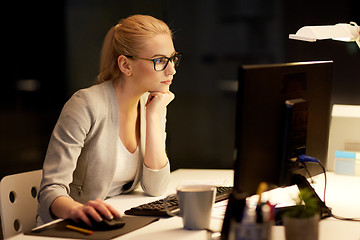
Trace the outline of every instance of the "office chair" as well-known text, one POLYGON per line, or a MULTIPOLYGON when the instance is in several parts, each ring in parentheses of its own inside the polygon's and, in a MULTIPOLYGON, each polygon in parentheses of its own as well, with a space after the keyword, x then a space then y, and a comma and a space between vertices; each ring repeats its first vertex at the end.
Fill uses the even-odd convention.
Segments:
POLYGON ((38 204, 37 200, 37 196, 42 176, 42 170, 36 170, 34 171, 26 172, 7 176, 2 179, 0 183, 0 196, 1 216, 1 220, 4 240, 5 239, 9 238, 19 233, 29 231, 36 226, 37 208, 38 204))

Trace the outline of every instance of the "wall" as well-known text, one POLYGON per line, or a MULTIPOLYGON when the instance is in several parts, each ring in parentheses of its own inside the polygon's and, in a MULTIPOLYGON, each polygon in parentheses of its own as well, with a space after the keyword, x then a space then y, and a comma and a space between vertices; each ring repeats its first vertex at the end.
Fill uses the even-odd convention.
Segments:
POLYGON ((197 168, 231 168, 234 136, 235 96, 233 82, 237 77, 237 67, 241 64, 251 64, 334 59, 335 63, 334 78, 333 103, 359 104, 360 74, 360 53, 355 44, 330 41, 323 41, 311 44, 287 39, 289 33, 295 33, 302 25, 333 24, 355 20, 360 24, 359 14, 356 10, 357 0, 346 0, 336 5, 323 0, 316 1, 302 0, 291 1, 275 0, 197 0, 191 1, 169 0, 146 1, 92 0, 68 0, 50 4, 18 2, 9 4, 7 8, 12 14, 8 20, 6 30, 9 36, 6 71, 9 74, 2 78, 3 93, 0 97, 1 159, 3 174, 41 167, 50 134, 62 106, 65 102, 76 90, 92 85, 98 72, 98 62, 103 38, 110 27, 116 24, 119 19, 135 13, 150 14, 167 22, 175 32, 175 46, 177 50, 183 52, 184 56, 171 88, 177 97, 168 108, 168 138, 167 149, 171 162, 172 169, 188 167, 197 168), (26 91, 17 84, 23 79, 37 79, 41 87, 31 91, 26 91))
POLYGON ((65 3, 61 1, 47 3, 39 1, 2 1, 2 11, 7 13, 2 20, 2 64, 0 106, 0 178, 11 173, 37 169, 41 168, 49 137, 65 98, 66 85, 65 66, 64 62, 65 56, 64 11, 65 3))

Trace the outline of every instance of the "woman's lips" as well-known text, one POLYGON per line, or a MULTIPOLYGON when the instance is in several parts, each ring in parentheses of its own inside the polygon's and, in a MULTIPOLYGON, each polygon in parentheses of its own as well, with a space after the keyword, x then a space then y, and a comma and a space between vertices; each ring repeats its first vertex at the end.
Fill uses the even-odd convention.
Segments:
POLYGON ((168 81, 162 81, 161 83, 168 85, 169 85, 173 82, 170 80, 166 80, 168 81))

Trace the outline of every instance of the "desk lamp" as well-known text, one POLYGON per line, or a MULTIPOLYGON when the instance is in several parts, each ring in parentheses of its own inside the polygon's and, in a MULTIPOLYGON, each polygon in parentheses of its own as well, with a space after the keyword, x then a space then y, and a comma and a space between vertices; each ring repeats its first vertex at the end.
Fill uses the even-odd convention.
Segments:
POLYGON ((313 42, 317 40, 330 39, 344 41, 355 41, 360 49, 360 27, 354 22, 350 22, 350 24, 340 23, 335 25, 313 26, 305 26, 301 28, 294 34, 290 34, 289 37, 291 39, 313 42))

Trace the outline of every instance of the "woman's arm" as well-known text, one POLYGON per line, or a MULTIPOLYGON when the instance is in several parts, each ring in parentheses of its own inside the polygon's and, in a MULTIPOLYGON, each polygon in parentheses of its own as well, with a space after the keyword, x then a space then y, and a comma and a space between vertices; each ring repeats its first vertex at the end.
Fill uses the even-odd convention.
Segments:
POLYGON ((169 92, 151 92, 148 98, 146 105, 146 137, 145 156, 144 163, 147 168, 154 170, 158 170, 164 168, 166 165, 168 160, 165 149, 165 142, 162 135, 161 116, 166 107, 175 97, 173 93, 169 92))
POLYGON ((42 182, 38 197, 39 203, 39 216, 44 223, 54 220, 54 216, 66 219, 70 218, 77 221, 81 220, 90 225, 89 216, 98 221, 100 216, 108 218, 112 215, 118 216, 119 213, 111 207, 100 200, 90 201, 84 204, 74 201, 69 195, 70 191, 70 184, 73 180, 73 173, 76 167, 78 158, 84 145, 86 137, 94 121, 96 113, 93 109, 98 109, 91 100, 90 95, 83 91, 79 91, 65 104, 51 137, 43 168, 44 169, 42 182))

